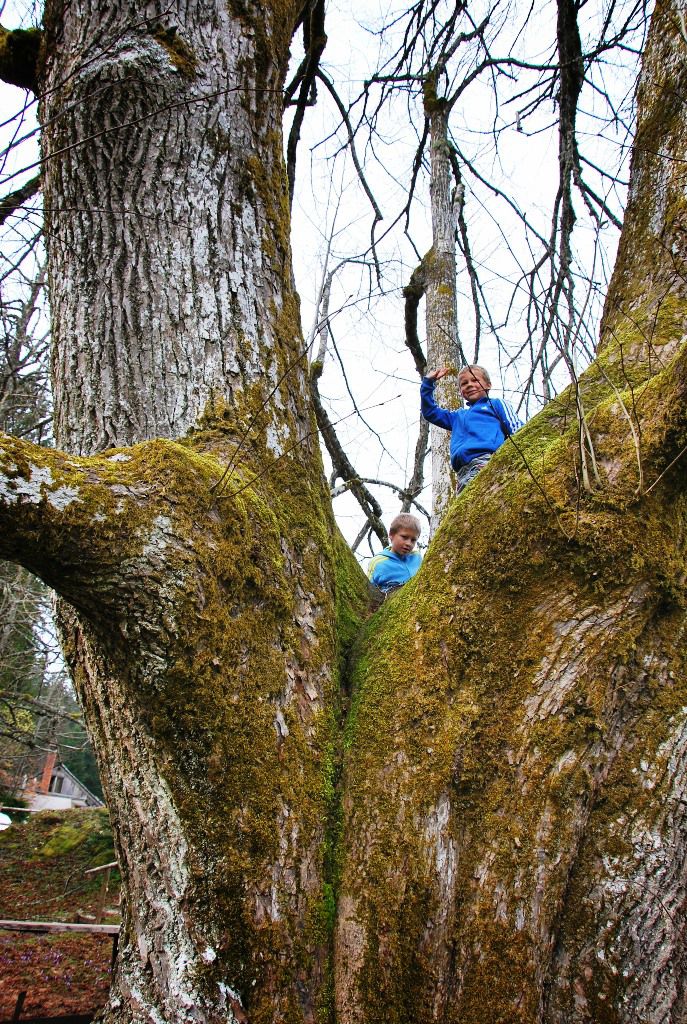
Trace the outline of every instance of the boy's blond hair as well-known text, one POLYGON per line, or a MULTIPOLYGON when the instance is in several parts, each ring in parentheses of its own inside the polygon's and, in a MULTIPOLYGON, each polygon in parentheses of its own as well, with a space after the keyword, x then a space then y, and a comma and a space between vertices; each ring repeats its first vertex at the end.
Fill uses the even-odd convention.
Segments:
POLYGON ((402 529, 412 530, 419 539, 422 529, 420 520, 416 517, 408 513, 400 513, 392 520, 389 529, 390 536, 402 529))
POLYGON ((468 364, 460 369, 458 376, 459 377, 465 374, 474 374, 479 373, 482 377, 487 388, 491 388, 492 384, 490 376, 487 370, 483 367, 477 364, 468 364))

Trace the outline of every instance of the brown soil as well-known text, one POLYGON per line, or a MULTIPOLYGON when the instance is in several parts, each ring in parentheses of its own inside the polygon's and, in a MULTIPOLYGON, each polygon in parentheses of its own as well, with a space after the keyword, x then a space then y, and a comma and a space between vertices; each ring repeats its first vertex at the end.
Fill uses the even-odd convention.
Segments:
POLYGON ((95 1013, 106 1001, 110 983, 110 964, 112 949, 111 936, 73 935, 61 933, 53 935, 26 935, 0 931, 0 1021, 12 1020, 19 992, 27 992, 19 1022, 29 1018, 95 1013))
MULTIPOLYGON (((114 860, 111 833, 106 811, 71 810, 62 812, 43 812, 0 832, 0 919, 75 922, 95 913, 101 897, 101 875, 84 875, 85 870, 114 860)), ((113 936, 65 933, 37 934, 13 932, 0 929, 0 1022, 11 1020, 21 991, 26 993, 18 1024, 36 1017, 95 1014, 105 1003, 109 989, 113 936)), ((109 909, 118 905, 119 875, 114 871, 105 904, 109 909)), ((118 923, 118 916, 107 915, 103 923, 118 923)))

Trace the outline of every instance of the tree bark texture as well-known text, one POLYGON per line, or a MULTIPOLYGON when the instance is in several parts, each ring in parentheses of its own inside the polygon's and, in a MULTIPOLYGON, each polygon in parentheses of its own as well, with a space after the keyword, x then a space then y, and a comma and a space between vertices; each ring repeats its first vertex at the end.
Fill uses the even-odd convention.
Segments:
MULTIPOLYGON (((42 81, 42 108, 46 219, 53 318, 58 442, 85 453, 152 437, 178 437, 192 426, 211 400, 238 405, 250 386, 263 399, 297 353, 299 330, 296 300, 290 285, 289 217, 281 149, 281 93, 296 2, 265 7, 251 3, 142 7, 122 0, 105 8, 96 0, 87 0, 64 13, 57 2, 46 10, 46 61, 42 81)), ((303 417, 303 374, 292 374, 260 423, 275 450, 293 435, 291 417, 303 417)))
POLYGON ((603 485, 590 495, 579 488, 580 456, 572 393, 563 394, 501 450, 474 485, 451 506, 418 577, 382 609, 366 637, 356 673, 344 778, 344 856, 337 928, 337 1012, 346 1022, 419 1022, 565 1024, 588 1022, 676 1024, 685 1020, 686 787, 684 762, 687 739, 685 450, 687 446, 684 234, 685 86, 687 47, 673 3, 656 9, 644 62, 638 135, 625 231, 605 315, 601 355, 580 382, 603 485))
MULTIPOLYGON (((426 312, 427 362, 430 370, 446 365, 458 370, 460 365, 456 300, 456 226, 452 198, 448 129, 449 108, 447 102, 437 99, 431 79, 425 87, 425 108, 430 124, 430 147, 431 175, 430 192, 433 244, 430 252, 423 261, 426 268, 426 312)), ((437 528, 447 508, 455 483, 450 458, 450 433, 438 427, 430 426, 432 461, 432 509, 431 532, 437 528)), ((459 408, 462 402, 455 375, 440 380, 436 388, 436 398, 439 404, 448 408, 459 408)))
POLYGON ((630 205, 604 322, 601 356, 580 382, 603 485, 589 494, 579 487, 580 450, 575 395, 564 393, 503 448, 448 511, 419 573, 358 632, 366 582, 334 530, 318 455, 289 264, 288 205, 278 115, 286 54, 299 6, 236 4, 147 10, 84 3, 46 11, 43 117, 60 452, 2 436, 0 447, 0 554, 40 575, 60 596, 64 643, 93 735, 116 835, 125 893, 121 948, 105 1021, 385 1024, 674 1024, 684 1020, 687 679, 685 671, 687 358, 684 336, 684 107, 687 49, 674 3, 658 5, 646 54, 630 205), (344 674, 350 670, 353 689, 347 717, 344 674))
POLYGON ((328 922, 332 916, 330 830, 339 657, 335 533, 320 461, 290 263, 288 200, 281 138, 281 93, 298 3, 189 5, 87 3, 47 6, 45 22, 45 62, 41 75, 45 196, 52 307, 57 441, 71 456, 18 447, 6 450, 7 511, 24 515, 19 533, 5 535, 3 555, 25 561, 60 594, 59 621, 68 658, 97 747, 100 769, 116 833, 124 887, 122 940, 106 1019, 185 1021, 314 1021, 324 1012, 331 983, 328 922), (32 516, 48 546, 25 551, 32 516))

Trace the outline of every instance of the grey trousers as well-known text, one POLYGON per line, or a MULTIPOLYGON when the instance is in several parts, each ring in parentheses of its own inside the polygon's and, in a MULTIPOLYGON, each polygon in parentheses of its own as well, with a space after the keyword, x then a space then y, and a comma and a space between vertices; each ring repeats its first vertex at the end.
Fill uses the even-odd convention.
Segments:
POLYGON ((459 494, 488 462, 492 453, 487 453, 476 457, 457 471, 456 494, 459 494))

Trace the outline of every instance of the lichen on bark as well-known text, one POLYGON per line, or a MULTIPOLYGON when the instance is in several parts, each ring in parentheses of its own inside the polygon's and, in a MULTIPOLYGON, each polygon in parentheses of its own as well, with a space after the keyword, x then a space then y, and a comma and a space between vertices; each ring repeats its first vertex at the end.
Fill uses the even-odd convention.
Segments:
MULTIPOLYGON (((115 830, 125 894, 120 955, 106 1021, 227 1021, 365 1024, 623 1021, 641 1020, 653 1002, 666 1022, 683 1013, 682 952, 678 920, 684 905, 686 517, 683 460, 687 437, 687 373, 683 323, 681 166, 685 156, 678 119, 666 126, 670 157, 658 171, 651 145, 637 149, 626 232, 607 308, 600 356, 572 392, 561 395, 500 451, 450 509, 418 576, 366 622, 366 580, 335 529, 322 473, 289 261, 288 210, 278 110, 291 30, 300 12, 287 3, 190 6, 177 26, 161 10, 140 28, 133 6, 110 4, 107 20, 94 2, 48 7, 43 110, 56 346, 58 452, 3 438, 0 447, 0 552, 37 572, 61 594, 60 619, 65 648, 95 740, 115 830), (601 476, 597 488, 581 490, 578 409, 584 409, 601 476), (99 139, 77 158, 77 141, 99 139)), ((645 66, 663 87, 643 91, 639 141, 658 134, 669 74, 681 82, 685 60, 673 4, 658 7, 645 66)))
MULTIPOLYGON (((671 807, 670 829, 676 832, 684 786, 679 776, 661 768, 673 747, 681 750, 687 693, 684 646, 687 566, 683 477, 673 468, 645 498, 635 495, 634 444, 619 409, 618 391, 592 368, 588 406, 601 459, 614 467, 613 479, 597 494, 581 499, 575 469, 577 429, 567 415, 565 393, 518 436, 518 447, 546 489, 547 501, 532 481, 515 449, 503 451, 449 511, 420 572, 371 622, 357 669, 345 772, 344 863, 338 938, 341 953, 338 998, 340 1017, 350 1021, 404 1020, 414 998, 417 1021, 442 1019, 472 1022, 553 1019, 552 985, 561 1004, 579 984, 610 1000, 610 989, 587 984, 581 960, 572 970, 565 941, 591 946, 579 933, 581 895, 590 886, 587 906, 612 916, 613 884, 594 902, 594 873, 583 869, 594 835, 615 836, 619 779, 649 771, 662 781, 643 793, 647 829, 671 807)), ((685 444, 685 347, 680 338, 679 352, 636 402, 648 480, 655 481, 685 444), (656 417, 655 395, 661 392, 662 413, 656 417)), ((614 978, 613 1012, 645 1002, 653 977, 643 990, 632 972, 631 980, 614 978)), ((648 869, 636 853, 617 863, 615 876, 648 869)), ((681 940, 665 923, 661 941, 677 955, 681 940)), ((678 906, 685 881, 678 879, 669 905, 678 906)), ((627 924, 618 911, 618 942, 627 924)), ((666 863, 680 846, 678 841, 665 852, 666 863)))

